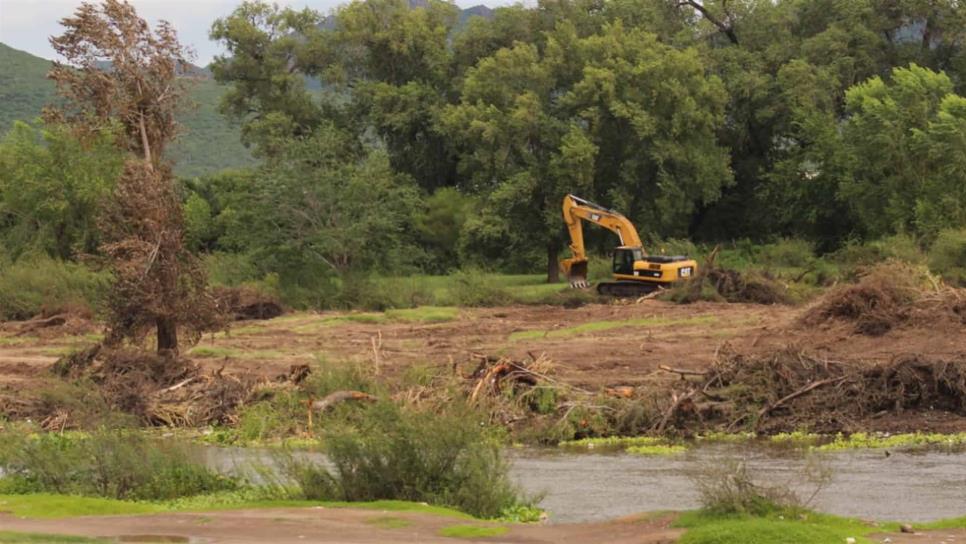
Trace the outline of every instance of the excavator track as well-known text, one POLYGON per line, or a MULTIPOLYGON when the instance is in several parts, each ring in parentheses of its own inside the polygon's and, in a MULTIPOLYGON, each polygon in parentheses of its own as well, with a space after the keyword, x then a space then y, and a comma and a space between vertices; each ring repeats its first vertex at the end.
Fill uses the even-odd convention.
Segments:
POLYGON ((618 282, 602 282, 597 285, 597 290, 599 294, 619 298, 634 298, 644 296, 662 288, 660 285, 652 283, 631 281, 622 281, 618 282))

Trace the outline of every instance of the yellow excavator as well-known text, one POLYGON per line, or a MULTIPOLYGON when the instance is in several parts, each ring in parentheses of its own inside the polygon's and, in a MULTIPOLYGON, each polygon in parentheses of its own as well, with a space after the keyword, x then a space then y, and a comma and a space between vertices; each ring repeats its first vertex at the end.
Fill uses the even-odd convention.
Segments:
POLYGON ((561 268, 574 288, 586 288, 590 286, 587 279, 588 262, 583 239, 582 221, 586 221, 603 227, 617 234, 621 244, 613 252, 613 282, 600 282, 597 287, 599 294, 620 297, 635 297, 645 295, 663 287, 670 287, 673 283, 693 277, 697 270, 697 262, 684 256, 649 255, 645 252, 636 227, 620 213, 569 194, 563 199, 563 215, 570 234, 572 257, 560 261, 561 268))

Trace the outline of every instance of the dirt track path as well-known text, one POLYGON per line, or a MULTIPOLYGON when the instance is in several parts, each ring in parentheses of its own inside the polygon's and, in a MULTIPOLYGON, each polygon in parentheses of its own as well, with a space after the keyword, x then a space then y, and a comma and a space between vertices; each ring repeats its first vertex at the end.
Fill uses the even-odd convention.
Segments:
MULTIPOLYGON (((440 529, 453 525, 494 525, 412 513, 348 509, 332 509, 316 507, 248 510, 132 516, 83 517, 66 520, 27 520, 0 513, 0 528, 11 531, 59 534, 94 537, 120 537, 120 541, 144 542, 179 541, 206 543, 306 543, 343 544, 479 542, 480 539, 463 539, 439 536, 440 529), (387 520, 394 520, 398 528, 383 528, 387 520), (181 538, 165 540, 144 538, 148 536, 181 538)), ((632 518, 596 524, 554 525, 508 525, 509 531, 502 535, 483 539, 487 542, 514 544, 583 544, 593 542, 606 542, 616 544, 669 544, 677 540, 683 531, 667 528, 673 517, 666 516, 658 518, 632 518)))

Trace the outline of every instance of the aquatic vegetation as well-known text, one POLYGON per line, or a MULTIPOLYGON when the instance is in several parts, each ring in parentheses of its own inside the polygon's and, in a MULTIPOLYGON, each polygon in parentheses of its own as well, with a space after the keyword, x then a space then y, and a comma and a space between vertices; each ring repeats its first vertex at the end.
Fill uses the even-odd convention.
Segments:
POLYGON ((568 448, 601 449, 618 449, 636 446, 648 446, 666 443, 666 439, 658 437, 640 436, 633 437, 621 436, 611 436, 607 437, 598 437, 564 441, 558 444, 559 447, 568 448))
POLYGON ((905 433, 888 435, 884 434, 857 432, 847 436, 840 433, 831 442, 815 447, 820 451, 833 451, 864 448, 874 449, 886 448, 949 447, 947 448, 966 447, 966 433, 947 434, 935 433, 905 433))
POLYGON ((638 455, 648 455, 653 456, 678 454, 687 451, 687 447, 682 445, 660 444, 654 444, 656 445, 632 446, 625 449, 626 453, 638 455))
POLYGON ((769 442, 775 444, 794 446, 806 446, 810 447, 819 444, 824 441, 827 441, 828 438, 818 434, 801 431, 795 431, 786 433, 780 433, 768 437, 769 442))

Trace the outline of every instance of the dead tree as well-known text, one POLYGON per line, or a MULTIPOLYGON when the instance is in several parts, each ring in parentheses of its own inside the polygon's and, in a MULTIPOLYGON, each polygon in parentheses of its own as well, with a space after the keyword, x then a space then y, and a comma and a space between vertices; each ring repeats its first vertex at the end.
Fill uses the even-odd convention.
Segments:
POLYGON ((105 241, 101 249, 108 259, 115 278, 109 301, 108 343, 143 340, 152 329, 156 332, 158 353, 178 353, 179 330, 194 338, 220 321, 213 298, 208 294, 206 279, 195 258, 185 248, 182 208, 165 150, 179 132, 176 115, 188 107, 186 70, 190 54, 178 41, 173 27, 162 21, 153 31, 126 0, 104 0, 101 4, 82 3, 72 16, 61 20, 65 33, 49 39, 54 49, 67 62, 55 64, 48 75, 56 84, 64 105, 44 111, 48 122, 68 123, 81 135, 107 131, 112 134, 118 147, 130 154, 111 199, 106 205, 100 221, 105 241))

